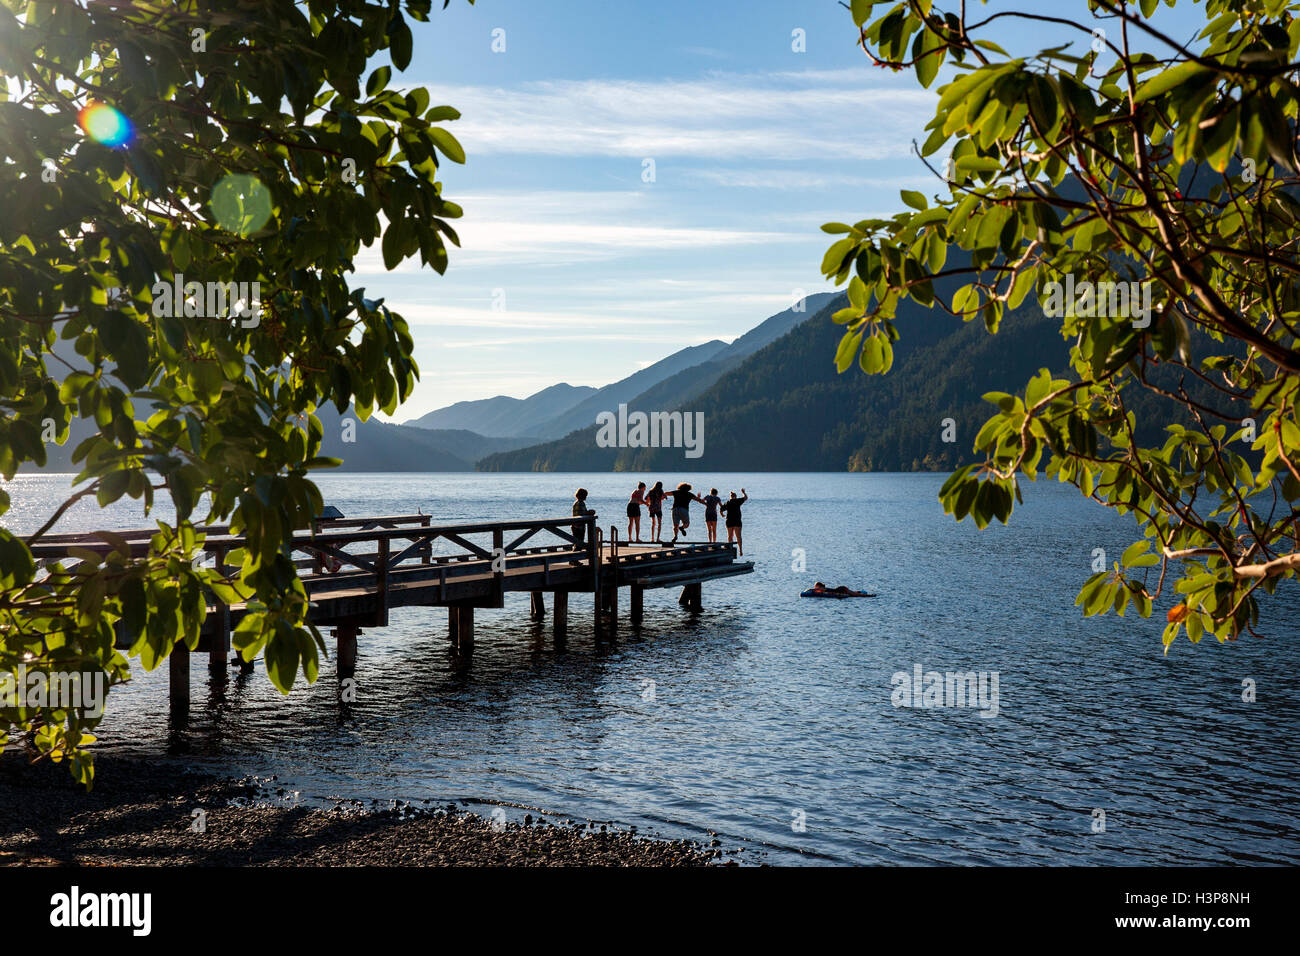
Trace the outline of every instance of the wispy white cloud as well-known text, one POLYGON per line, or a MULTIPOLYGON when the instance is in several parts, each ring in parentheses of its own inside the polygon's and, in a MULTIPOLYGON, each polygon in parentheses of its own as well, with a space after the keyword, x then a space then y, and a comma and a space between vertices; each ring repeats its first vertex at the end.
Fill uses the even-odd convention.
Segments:
POLYGON ((507 298, 507 308, 498 311, 491 308, 490 300, 485 299, 481 306, 434 303, 387 301, 387 305, 405 318, 409 325, 487 329, 583 329, 607 332, 612 327, 633 328, 650 324, 691 324, 693 319, 686 317, 675 319, 653 312, 636 315, 611 316, 607 311, 544 311, 509 307, 507 298))
POLYGON ((855 175, 841 172, 783 168, 744 168, 715 167, 684 170, 681 174, 693 180, 726 187, 805 191, 833 187, 848 187, 864 189, 925 189, 936 185, 937 181, 928 181, 923 169, 919 174, 903 176, 879 177, 855 175))
POLYGON ((468 152, 564 156, 701 157, 755 161, 817 159, 878 159, 904 156, 936 99, 931 92, 881 84, 865 70, 764 75, 715 73, 700 79, 648 81, 602 79, 531 82, 512 87, 430 85, 440 101, 456 103, 463 117, 453 128, 468 152))
MULTIPOLYGON (((663 334, 646 334, 630 332, 622 333, 548 334, 542 336, 520 336, 496 339, 475 339, 459 341, 441 341, 437 346, 444 349, 481 348, 502 349, 514 347, 530 347, 536 345, 569 342, 615 342, 653 344, 662 348, 665 340, 663 334)), ((709 335, 686 335, 673 338, 678 346, 698 344, 711 340, 709 335)), ((659 359, 640 363, 643 368, 659 359)), ((659 324, 659 320, 654 320, 654 324, 659 324)))
MULTIPOLYGON (((477 218, 467 217, 455 225, 461 245, 450 252, 460 268, 506 264, 516 266, 540 263, 554 265, 607 260, 650 251, 686 251, 694 249, 806 242, 806 233, 672 224, 663 213, 629 201, 624 194, 592 192, 553 198, 537 197, 522 199, 512 209, 505 197, 480 197, 477 218), (628 222, 627 209, 635 204, 644 216, 657 215, 659 223, 628 222), (489 218, 495 214, 512 218, 489 218)), ((379 242, 361 249, 354 262, 358 275, 417 274, 428 270, 414 256, 390 272, 384 266, 379 242)))

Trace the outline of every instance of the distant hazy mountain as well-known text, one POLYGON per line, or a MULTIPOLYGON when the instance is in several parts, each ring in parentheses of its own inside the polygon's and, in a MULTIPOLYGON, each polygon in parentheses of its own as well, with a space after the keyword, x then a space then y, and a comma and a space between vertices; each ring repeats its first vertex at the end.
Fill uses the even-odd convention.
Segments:
MULTIPOLYGON (((1069 348, 1061 337, 1060 320, 1045 316, 1034 298, 1004 316, 997 336, 988 335, 981 321, 966 322, 904 301, 895 322, 902 336, 894 346, 894 367, 885 376, 867 376, 854 367, 839 375, 832 361, 843 331, 830 317, 847 300, 837 296, 806 322, 729 368, 701 389, 721 359, 666 380, 630 402, 628 408, 704 414, 703 454, 688 460, 682 448, 600 448, 594 425, 557 441, 488 456, 477 464, 485 471, 630 471, 663 479, 682 472, 783 471, 890 471, 947 470, 973 460, 973 438, 995 409, 981 398, 989 391, 1019 392, 1041 367, 1065 377, 1069 348), (944 420, 953 419, 956 441, 944 442, 944 420)), ((1185 413, 1143 389, 1126 392, 1126 407, 1136 415, 1138 444, 1159 444, 1166 424, 1193 424, 1185 413)), ((1183 381, 1178 365, 1152 370, 1152 379, 1170 391, 1184 386, 1200 402, 1223 401, 1206 385, 1183 381)))
MULTIPOLYGON (((798 311, 793 307, 770 317, 729 344, 716 340, 682 350, 599 391, 544 426, 546 437, 557 438, 592 425, 602 411, 616 411, 620 403, 630 402, 643 395, 656 395, 660 401, 688 398, 716 380, 725 370, 785 334, 820 308, 834 293, 820 293, 806 297, 798 311)), ((673 408, 673 404, 657 404, 655 408, 673 408)))
MULTIPOLYGON (((487 455, 499 452, 512 450, 534 444, 536 440, 526 437, 501 437, 485 436, 466 430, 425 429, 431 437, 433 446, 440 448, 457 457, 472 463, 487 455)), ((406 437, 406 433, 402 431, 402 437, 406 437)))
MULTIPOLYGON (((410 429, 372 419, 362 423, 353 412, 341 416, 332 404, 317 411, 324 429, 321 455, 343 459, 343 465, 336 470, 346 472, 418 471, 472 471, 477 460, 491 453, 512 450, 533 443, 534 439, 488 437, 461 430, 410 429), (350 419, 353 424, 345 430, 344 419, 350 419)), ((71 453, 81 441, 97 430, 92 420, 73 420, 69 439, 63 446, 53 445, 48 450, 45 472, 75 472, 81 469, 71 463, 71 453)), ((39 470, 29 465, 20 470, 26 473, 39 470)))
POLYGON ((834 293, 820 293, 805 297, 804 308, 799 311, 791 309, 773 316, 737 339, 706 362, 687 368, 647 389, 628 403, 630 410, 661 411, 683 408, 693 399, 722 377, 725 372, 741 364, 746 358, 787 334, 834 299, 834 293))
POLYGON ((340 471, 471 471, 477 460, 490 453, 513 450, 531 442, 526 438, 500 438, 484 436, 463 430, 414 429, 406 426, 383 423, 373 418, 361 423, 353 413, 342 417, 331 404, 318 411, 324 430, 321 455, 344 459, 340 471), (352 434, 354 441, 347 441, 343 418, 351 419, 355 424, 352 434))
POLYGON ((780 337, 820 308, 833 293, 823 293, 807 296, 797 311, 793 307, 770 317, 729 344, 717 339, 700 345, 686 347, 649 366, 600 389, 557 384, 521 400, 506 396, 455 403, 403 424, 422 429, 463 429, 485 436, 509 437, 522 436, 540 440, 555 439, 591 425, 602 411, 611 411, 666 382, 674 383, 656 394, 683 399, 704 389, 734 364, 780 337))
POLYGON ((619 381, 600 389, 569 410, 545 423, 539 433, 551 438, 562 436, 593 423, 600 412, 617 409, 619 404, 628 401, 667 378, 684 370, 709 361, 728 348, 727 343, 720 340, 713 340, 700 345, 685 348, 619 381))
MULTIPOLYGON (((866 376, 855 368, 838 375, 832 360, 843 329, 829 318, 845 301, 837 297, 792 331, 727 369, 713 382, 683 401, 678 399, 693 387, 689 376, 667 383, 629 403, 631 408, 662 410, 677 408, 704 413, 705 435, 702 458, 686 459, 681 449, 599 448, 594 427, 547 444, 489 456, 479 463, 480 470, 521 471, 627 470, 645 472, 883 470, 947 469, 970 459, 972 439, 992 409, 980 397, 989 390, 1019 388, 1041 365, 1060 367, 1065 357, 1058 322, 1045 318, 1034 302, 1005 317, 1001 334, 989 337, 980 322, 966 323, 937 312, 906 305, 900 312, 894 367, 887 376, 866 376), (951 417, 956 422, 958 442, 942 442, 942 420, 951 417)), ((695 375, 707 380, 709 370, 695 369, 695 375)))
POLYGON ((431 412, 404 424, 425 429, 467 430, 484 436, 497 437, 529 436, 550 437, 555 433, 540 427, 596 392, 596 388, 559 383, 523 399, 503 396, 457 403, 431 412))
POLYGON ((793 307, 772 316, 732 342, 724 352, 714 358, 723 361, 747 357, 782 337, 817 313, 836 297, 834 292, 808 294, 797 308, 793 307))

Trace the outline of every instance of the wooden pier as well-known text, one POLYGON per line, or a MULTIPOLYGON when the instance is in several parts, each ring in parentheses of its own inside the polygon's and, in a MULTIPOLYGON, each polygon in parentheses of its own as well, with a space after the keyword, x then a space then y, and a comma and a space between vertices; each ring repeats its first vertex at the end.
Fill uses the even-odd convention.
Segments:
MULTIPOLYGON (((616 527, 606 541, 594 518, 562 518, 433 526, 430 516, 421 514, 344 519, 319 519, 313 531, 292 537, 290 544, 310 601, 310 620, 319 627, 332 629, 339 678, 355 674, 358 638, 364 629, 386 626, 392 609, 407 607, 447 607, 449 640, 462 652, 472 647, 476 608, 502 608, 506 592, 530 592, 532 619, 545 618, 545 594, 552 594, 552 622, 557 638, 566 634, 570 594, 589 594, 597 636, 618 629, 619 590, 629 590, 628 622, 634 629, 642 626, 645 590, 680 586, 679 604, 695 613, 702 609, 702 585, 704 581, 753 572, 753 563, 739 561, 734 546, 725 543, 633 544, 619 541, 616 527)), ((230 634, 245 612, 244 605, 226 606, 210 599, 198 649, 207 652, 212 675, 223 681, 229 669, 230 634)), ((38 562, 66 559, 74 548, 105 553, 116 548, 101 537, 80 534, 46 536, 30 548, 38 562)), ((189 703, 189 648, 179 643, 169 654, 172 714, 184 715, 189 703)), ((209 528, 201 549, 224 572, 226 556, 245 544, 226 527, 209 528)), ((153 530, 112 532, 137 555, 147 553, 153 530)), ((119 634, 118 648, 131 647, 135 635, 119 634)))

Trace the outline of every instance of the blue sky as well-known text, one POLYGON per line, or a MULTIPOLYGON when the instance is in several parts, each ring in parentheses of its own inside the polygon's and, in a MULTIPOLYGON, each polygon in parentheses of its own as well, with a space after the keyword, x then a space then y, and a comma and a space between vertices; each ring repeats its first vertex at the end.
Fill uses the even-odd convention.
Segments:
MULTIPOLYGON (((382 295, 412 323, 422 377, 413 398, 392 417, 400 422, 453 402, 503 394, 522 397, 558 381, 597 386, 615 381, 681 348, 716 338, 731 340, 806 293, 828 290, 817 269, 828 241, 819 225, 897 211, 899 189, 935 190, 933 179, 910 151, 933 112, 934 92, 922 90, 910 71, 895 74, 872 67, 855 45, 856 32, 848 12, 833 0, 662 0, 654 4, 584 0, 481 0, 474 6, 456 0, 414 29, 415 55, 399 82, 429 87, 434 102, 454 105, 464 116, 448 126, 466 147, 468 163, 443 167, 444 193, 466 209, 446 277, 412 263, 386 273, 376 250, 360 257, 354 282, 382 295), (505 52, 492 52, 495 30, 504 30, 505 52), (803 30, 806 51, 794 51, 794 30, 803 30), (645 182, 646 160, 654 160, 654 181, 645 182)), ((997 39, 1016 53, 1055 45, 1080 34, 1008 27, 997 39)), ((1018 7, 1087 18, 1085 2, 1022 2, 1018 7)))

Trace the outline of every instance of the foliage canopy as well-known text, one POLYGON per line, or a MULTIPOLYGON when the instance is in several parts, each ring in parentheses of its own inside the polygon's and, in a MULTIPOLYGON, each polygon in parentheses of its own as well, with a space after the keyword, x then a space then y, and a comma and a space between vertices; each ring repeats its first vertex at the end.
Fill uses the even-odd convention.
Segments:
POLYGON ((905 298, 998 329, 1004 313, 1033 294, 1059 318, 1071 365, 1066 378, 1040 371, 1021 391, 986 394, 997 410, 973 439, 980 462, 959 468, 942 487, 941 502, 958 520, 1006 521, 1021 496, 1020 478, 1054 477, 1138 522, 1142 534, 1111 567, 1088 578, 1076 600, 1087 615, 1136 607, 1144 617, 1167 589, 1177 596, 1162 637, 1167 650, 1176 637, 1232 639, 1258 622, 1260 596, 1300 573, 1300 433, 1295 410, 1300 381, 1299 192, 1296 146, 1300 20, 1286 0, 1205 0, 1205 27, 1189 47, 1154 25, 1158 0, 1086 0, 1077 19, 1062 11, 945 12, 929 0, 885 4, 854 0, 849 7, 864 51, 878 67, 912 70, 927 89, 950 66, 919 153, 940 185, 935 195, 903 191, 904 211, 891 218, 824 225, 837 238, 824 255, 823 273, 846 286, 851 304, 834 317, 846 326, 835 360, 841 372, 856 362, 869 375, 888 371, 898 333, 892 320, 905 298), (1061 44, 1028 56, 1012 55, 991 38, 1013 21, 1061 36, 1061 44), (1142 316, 1113 290, 1121 282, 1151 290, 1152 312, 1142 316), (1163 443, 1141 444, 1137 406, 1164 428, 1163 443))
MULTIPOLYGON (((442 273, 460 207, 443 197, 437 171, 443 159, 464 162, 463 150, 442 124, 459 116, 455 109, 431 103, 428 90, 391 88, 392 68, 406 69, 412 57, 411 22, 430 18, 431 0, 272 0, 105 3, 86 0, 0 0, 0 358, 0 473, 8 481, 23 462, 44 463, 46 439, 65 441, 72 418, 93 419, 98 431, 75 449, 76 491, 26 540, 0 528, 0 679, 18 672, 103 671, 114 684, 128 678, 130 657, 153 669, 181 642, 196 647, 208 595, 250 606, 232 639, 246 660, 263 653, 271 681, 285 693, 300 672, 314 681, 323 642, 306 618, 307 599, 285 540, 321 512, 321 496, 307 474, 334 461, 320 457, 320 405, 390 412, 409 395, 418 375, 406 322, 346 279, 362 247, 378 242, 388 269, 413 256, 442 273), (151 512, 162 494, 175 505, 175 521, 161 522, 145 555, 108 533, 108 554, 86 551, 41 567, 32 554, 76 500, 92 496, 102 508, 127 495, 151 512), (226 519, 248 546, 228 556, 232 573, 194 565, 205 527, 226 519), (212 283, 257 283, 260 319, 209 311, 212 283), (157 309, 159 296, 183 275, 183 301, 157 309), (113 647, 119 629, 133 641, 125 656, 113 647), (385 52, 391 62, 366 73, 370 60, 385 52)), ((0 706, 0 744, 8 727, 27 731, 40 754, 69 758, 75 777, 89 783, 94 766, 87 748, 96 719, 82 708, 0 706)), ((12 504, 0 489, 0 516, 12 504)))

